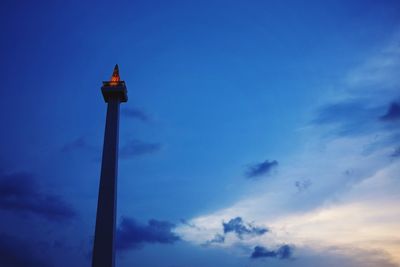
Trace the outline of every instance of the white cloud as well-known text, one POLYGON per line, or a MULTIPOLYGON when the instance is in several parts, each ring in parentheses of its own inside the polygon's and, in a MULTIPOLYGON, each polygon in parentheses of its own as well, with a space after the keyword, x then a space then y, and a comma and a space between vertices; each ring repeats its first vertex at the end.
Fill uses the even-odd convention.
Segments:
MULTIPOLYGON (((180 225, 176 230, 185 240, 197 244, 203 244, 214 237, 216 233, 222 233, 222 222, 238 216, 269 228, 271 231, 264 235, 241 240, 233 236, 228 236, 223 244, 215 245, 227 248, 242 246, 250 248, 259 245, 273 247, 283 243, 294 244, 299 251, 311 251, 332 254, 332 246, 338 251, 346 251, 346 255, 354 258, 355 266, 368 266, 358 258, 363 253, 371 258, 385 260, 390 258, 400 265, 400 169, 398 160, 389 157, 393 150, 393 136, 400 133, 398 128, 373 128, 371 131, 356 135, 325 135, 326 130, 317 125, 305 128, 299 132, 304 136, 305 144, 296 155, 291 155, 281 161, 279 173, 272 181, 259 181, 250 195, 226 208, 190 220, 196 227, 180 225), (300 179, 309 179, 313 184, 303 192, 299 193, 294 182, 300 179)), ((399 88, 400 54, 399 38, 395 38, 391 44, 369 60, 362 66, 351 71, 346 79, 341 101, 360 98, 364 101, 376 101, 366 105, 385 104, 400 96, 399 88)), ((376 120, 380 114, 370 120, 376 120)))

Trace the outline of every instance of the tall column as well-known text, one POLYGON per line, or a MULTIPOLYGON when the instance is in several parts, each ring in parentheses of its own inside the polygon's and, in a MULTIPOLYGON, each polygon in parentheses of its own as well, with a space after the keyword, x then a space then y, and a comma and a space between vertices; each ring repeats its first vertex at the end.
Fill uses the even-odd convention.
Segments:
POLYGON ((114 257, 115 237, 116 205, 117 192, 118 150, 119 114, 119 105, 120 103, 118 99, 114 99, 108 103, 105 131, 104 140, 101 171, 96 222, 95 236, 94 243, 92 267, 113 267, 115 262, 114 257))
POLYGON ((124 82, 119 80, 118 66, 116 66, 110 82, 103 82, 102 92, 105 101, 108 103, 104 138, 102 161, 100 181, 96 221, 94 244, 93 248, 92 267, 114 267, 115 259, 115 242, 116 220, 117 179, 118 161, 119 118, 119 114, 120 102, 127 102, 127 90, 124 82))

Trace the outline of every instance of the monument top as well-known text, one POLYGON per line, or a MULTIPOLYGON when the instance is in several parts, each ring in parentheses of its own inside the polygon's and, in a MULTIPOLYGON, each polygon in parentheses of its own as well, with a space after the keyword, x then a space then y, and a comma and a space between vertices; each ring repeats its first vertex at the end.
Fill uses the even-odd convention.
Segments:
POLYGON ((104 100, 108 103, 111 99, 116 99, 120 101, 121 102, 127 102, 128 99, 127 94, 127 89, 124 81, 121 81, 119 73, 119 69, 118 64, 116 64, 113 71, 110 81, 103 81, 102 92, 104 100))

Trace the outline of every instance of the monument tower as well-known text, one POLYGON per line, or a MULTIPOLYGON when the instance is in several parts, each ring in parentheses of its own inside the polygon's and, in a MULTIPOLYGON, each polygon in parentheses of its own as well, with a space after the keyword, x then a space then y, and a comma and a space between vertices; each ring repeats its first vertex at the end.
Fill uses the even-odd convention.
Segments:
POLYGON ((95 233, 92 260, 92 267, 114 267, 115 259, 115 242, 116 220, 117 177, 118 157, 119 121, 120 102, 127 102, 127 89, 124 81, 120 80, 118 65, 116 65, 112 74, 111 81, 104 81, 101 89, 104 100, 107 104, 107 112, 104 139, 101 171, 96 220, 95 233))

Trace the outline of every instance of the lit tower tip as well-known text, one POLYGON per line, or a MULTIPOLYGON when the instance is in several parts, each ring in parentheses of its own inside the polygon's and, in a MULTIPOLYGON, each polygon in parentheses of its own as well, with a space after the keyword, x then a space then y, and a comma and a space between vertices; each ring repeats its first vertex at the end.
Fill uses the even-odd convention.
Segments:
POLYGON ((125 82, 120 79, 119 70, 118 64, 116 64, 113 71, 110 81, 103 81, 102 92, 104 99, 107 103, 112 99, 118 99, 118 101, 123 102, 127 102, 128 98, 127 95, 127 91, 126 87, 125 82))
POLYGON ((114 68, 113 73, 111 78, 111 82, 120 82, 119 69, 118 64, 116 64, 114 68))

